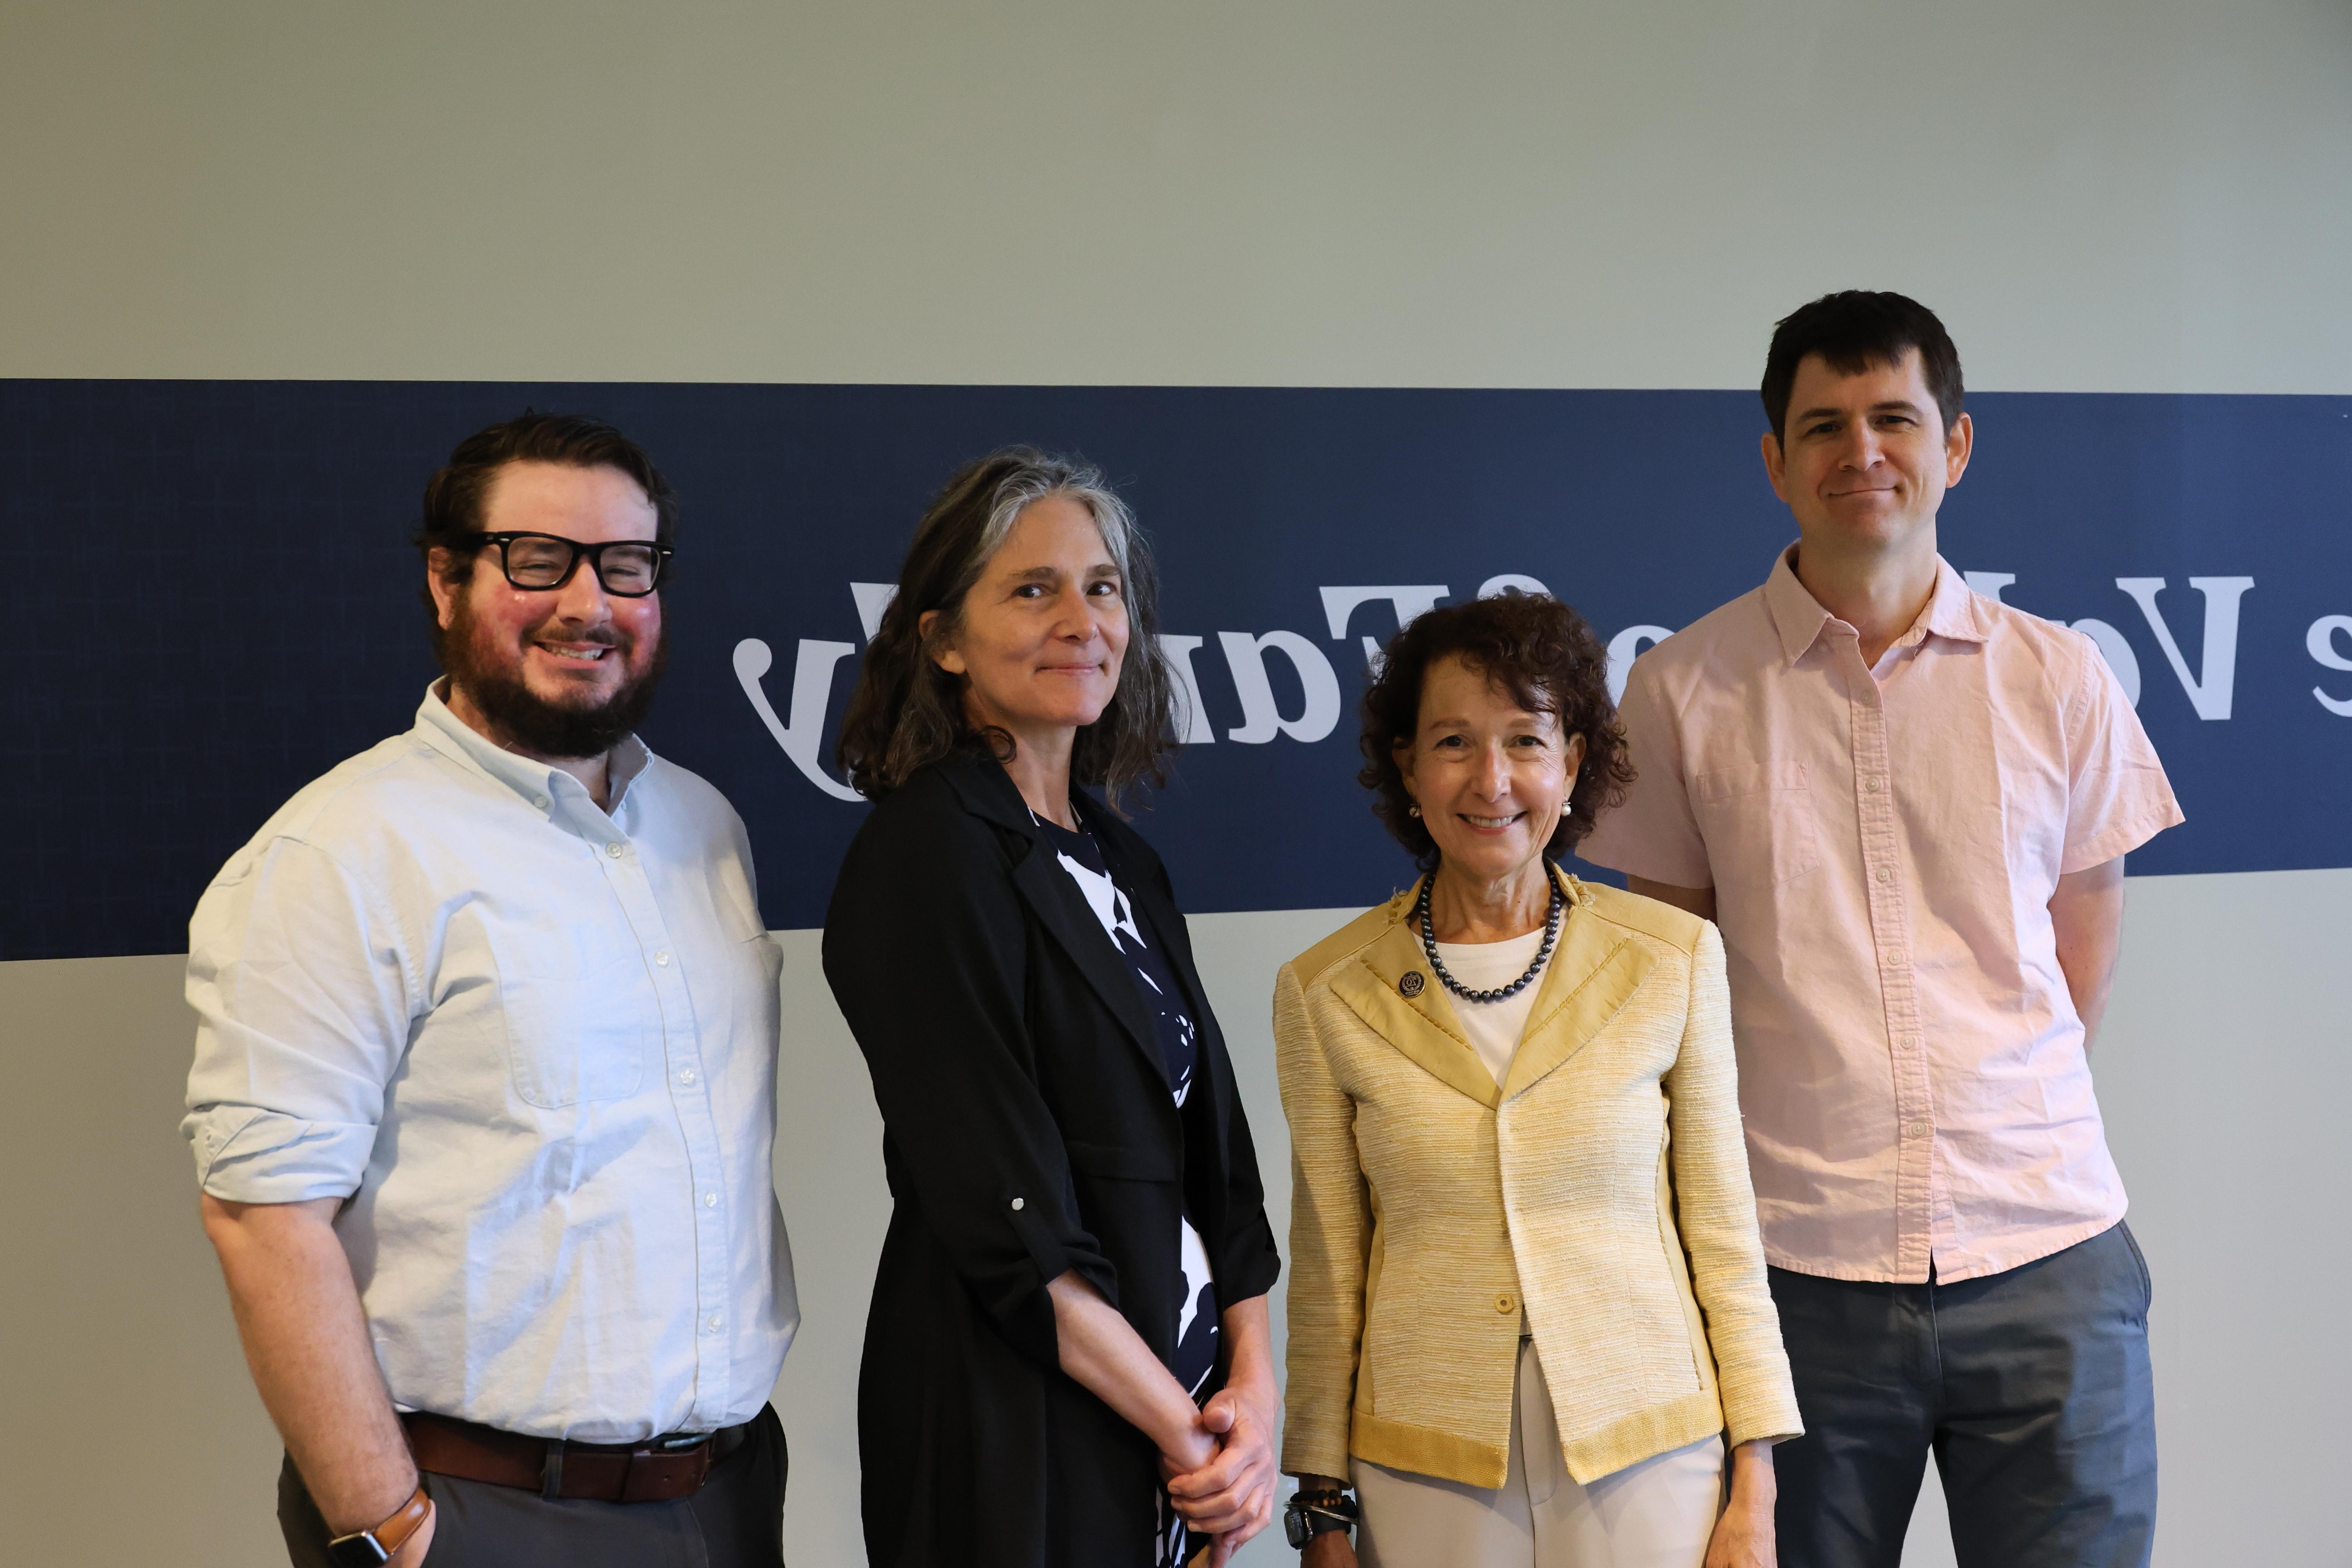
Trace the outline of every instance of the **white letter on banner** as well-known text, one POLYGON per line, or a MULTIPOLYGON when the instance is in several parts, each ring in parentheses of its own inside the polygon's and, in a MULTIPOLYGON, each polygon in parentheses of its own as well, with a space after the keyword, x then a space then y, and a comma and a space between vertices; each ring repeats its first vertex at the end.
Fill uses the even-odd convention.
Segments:
POLYGON ((863 798, 845 783, 830 776, 820 764, 818 753, 835 668, 842 658, 856 651, 853 644, 803 639, 799 645, 788 723, 780 722, 761 682, 772 664, 770 646, 759 638, 744 638, 733 649, 733 666, 746 695, 785 754, 811 782, 833 797, 851 802, 863 798))
POLYGON ((2142 690, 2142 675, 2136 654, 2119 629, 2105 621, 2095 618, 2085 618, 2071 623, 2071 628, 2084 634, 2092 639, 2115 675, 2130 705, 2137 709, 2142 690))
POLYGON ((1631 666, 1645 644, 1655 645, 1674 634, 1666 627, 1647 625, 1638 625, 1622 629, 1607 645, 1607 685, 1612 703, 1622 701, 1631 666))
POLYGON ((1240 743, 1265 743, 1280 733, 1307 743, 1320 741, 1334 730, 1341 709, 1338 680, 1328 660, 1311 642, 1295 632, 1277 630, 1255 637, 1245 633, 1218 633, 1243 708, 1244 724, 1228 732, 1228 739, 1240 743), (1303 712, 1295 720, 1281 719, 1265 666, 1265 654, 1271 649, 1285 653, 1297 672, 1304 692, 1303 712))
POLYGON ((852 582, 849 586, 855 601, 863 633, 869 644, 877 634, 883 616, 898 592, 898 584, 852 582))
MULTIPOLYGON (((2316 621, 2307 629, 2306 648, 2311 658, 2324 668, 2335 670, 2352 672, 2352 658, 2335 651, 2333 637, 2338 631, 2352 638, 2352 616, 2330 615, 2316 621)), ((2332 698, 2321 688, 2314 687, 2313 695, 2328 712, 2340 717, 2352 717, 2352 699, 2339 700, 2332 698)))
POLYGON ((1545 584, 1530 576, 1515 574, 1504 574, 1489 578, 1480 585, 1476 596, 1481 599, 1499 596, 1505 593, 1515 589, 1524 594, 1550 596, 1550 592, 1545 584))
POLYGON ((2192 678, 2178 644, 2156 604, 2156 595, 2167 585, 2164 578, 2118 578, 2116 584, 2137 601, 2200 720, 2227 721, 2231 713, 2240 598, 2255 584, 2252 577, 2190 577, 2188 584, 2204 597, 2206 608, 2200 679, 2192 678))
MULTIPOLYGON (((1392 605, 1400 629, 1435 605, 1436 601, 1451 593, 1447 585, 1327 586, 1318 589, 1325 608, 1331 638, 1344 641, 1351 614, 1364 604, 1385 600, 1392 605)), ((1368 668, 1377 668, 1381 640, 1368 636, 1361 638, 1368 668)))
POLYGON ((1208 718, 1192 658, 1192 652, 1202 646, 1203 637, 1160 633, 1157 641, 1179 677, 1179 689, 1171 694, 1173 728, 1183 744, 1212 744, 1215 739, 1213 727, 1208 718))

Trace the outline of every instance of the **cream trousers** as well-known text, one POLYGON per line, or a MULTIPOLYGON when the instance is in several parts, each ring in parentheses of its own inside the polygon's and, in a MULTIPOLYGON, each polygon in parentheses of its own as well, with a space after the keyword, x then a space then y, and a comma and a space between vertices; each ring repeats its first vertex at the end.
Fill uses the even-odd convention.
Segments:
POLYGON ((1717 1435, 1581 1485, 1570 1475, 1562 1455, 1552 1402, 1532 1342, 1520 1345, 1507 1474, 1502 1489, 1490 1490, 1354 1459, 1352 1476, 1362 1514, 1358 1553, 1362 1568, 1700 1568, 1723 1501, 1724 1447, 1717 1435))

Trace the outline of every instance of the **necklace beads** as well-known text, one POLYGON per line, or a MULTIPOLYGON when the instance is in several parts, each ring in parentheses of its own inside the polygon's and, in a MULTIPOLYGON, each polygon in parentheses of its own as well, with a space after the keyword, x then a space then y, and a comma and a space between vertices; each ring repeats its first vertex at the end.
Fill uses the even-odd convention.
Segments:
POLYGON ((1550 894, 1543 941, 1526 972, 1507 986, 1485 990, 1472 990, 1462 985, 1448 971, 1440 958, 1430 910, 1434 874, 1423 879, 1414 914, 1420 925, 1425 956, 1433 973, 1448 990, 1465 1001, 1482 1004, 1499 1003, 1519 993, 1539 974, 1556 943, 1567 902, 1555 871, 1547 859, 1545 866, 1550 894))

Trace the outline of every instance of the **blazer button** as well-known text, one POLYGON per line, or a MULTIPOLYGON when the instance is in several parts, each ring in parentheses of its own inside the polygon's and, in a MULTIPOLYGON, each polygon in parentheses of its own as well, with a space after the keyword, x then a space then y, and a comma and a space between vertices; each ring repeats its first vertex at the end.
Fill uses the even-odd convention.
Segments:
POLYGON ((1498 1313, 1507 1314, 1515 1310, 1517 1303, 1510 1295, 1502 1294, 1496 1299, 1496 1307, 1498 1313))
POLYGON ((1424 977, 1420 971, 1409 971, 1399 980, 1398 988, 1402 995, 1409 999, 1417 997, 1426 986, 1424 977))

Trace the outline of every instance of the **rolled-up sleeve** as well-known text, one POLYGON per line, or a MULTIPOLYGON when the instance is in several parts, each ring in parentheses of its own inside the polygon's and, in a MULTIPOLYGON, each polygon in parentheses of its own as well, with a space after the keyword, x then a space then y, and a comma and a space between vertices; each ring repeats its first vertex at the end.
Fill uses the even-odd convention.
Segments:
POLYGON ((362 884, 326 853, 298 839, 280 837, 243 856, 204 894, 191 924, 186 996, 199 1022, 181 1131, 190 1141, 203 1190, 227 1202, 271 1204, 347 1197, 360 1187, 383 1113, 385 1092, 407 1044, 411 988, 400 933, 362 884))
MULTIPOLYGON (((1229 1308, 1268 1293, 1279 1277, 1282 1264, 1264 1205, 1264 1193, 1253 1139, 1238 1092, 1234 1094, 1227 1142, 1227 1182, 1222 1203, 1223 1220, 1211 1264, 1221 1307, 1229 1308)), ((1234 1079, 1229 1061, 1222 1068, 1226 1082, 1234 1079)))
POLYGON ((1695 951, 1685 1033, 1675 1065, 1665 1076, 1677 1226, 1691 1263, 1693 1285, 1717 1364, 1727 1441, 1780 1440, 1801 1434, 1802 1426, 1768 1279, 1743 1133, 1723 944, 1714 925, 1707 923, 1695 951))
POLYGON ((1364 1315, 1364 1289, 1372 1229, 1371 1196, 1356 1152, 1353 1101, 1337 1081, 1318 1039, 1303 987, 1291 964, 1278 973, 1274 1001, 1274 1027, 1281 1095, 1291 1134, 1293 1163, 1286 1407, 1281 1468, 1293 1475, 1349 1476, 1350 1423, 1364 1315))
POLYGON ((1025 921, 988 828, 968 819, 949 824, 913 811, 869 823, 846 858, 827 918, 822 951, 827 981, 868 1064, 895 1172, 909 1180, 925 1225, 972 1295, 1015 1347, 1046 1367, 1058 1366, 1058 1337, 1047 1283, 1073 1269, 1117 1304, 1117 1272, 1081 1222, 1066 1144, 1035 1078, 1025 1017, 1025 921))
POLYGON ((2100 865, 2145 843, 2157 833, 2185 820, 2158 755, 2111 668, 2088 637, 2073 634, 2081 663, 2065 716, 2069 795, 2061 874, 2072 874, 2100 865))

